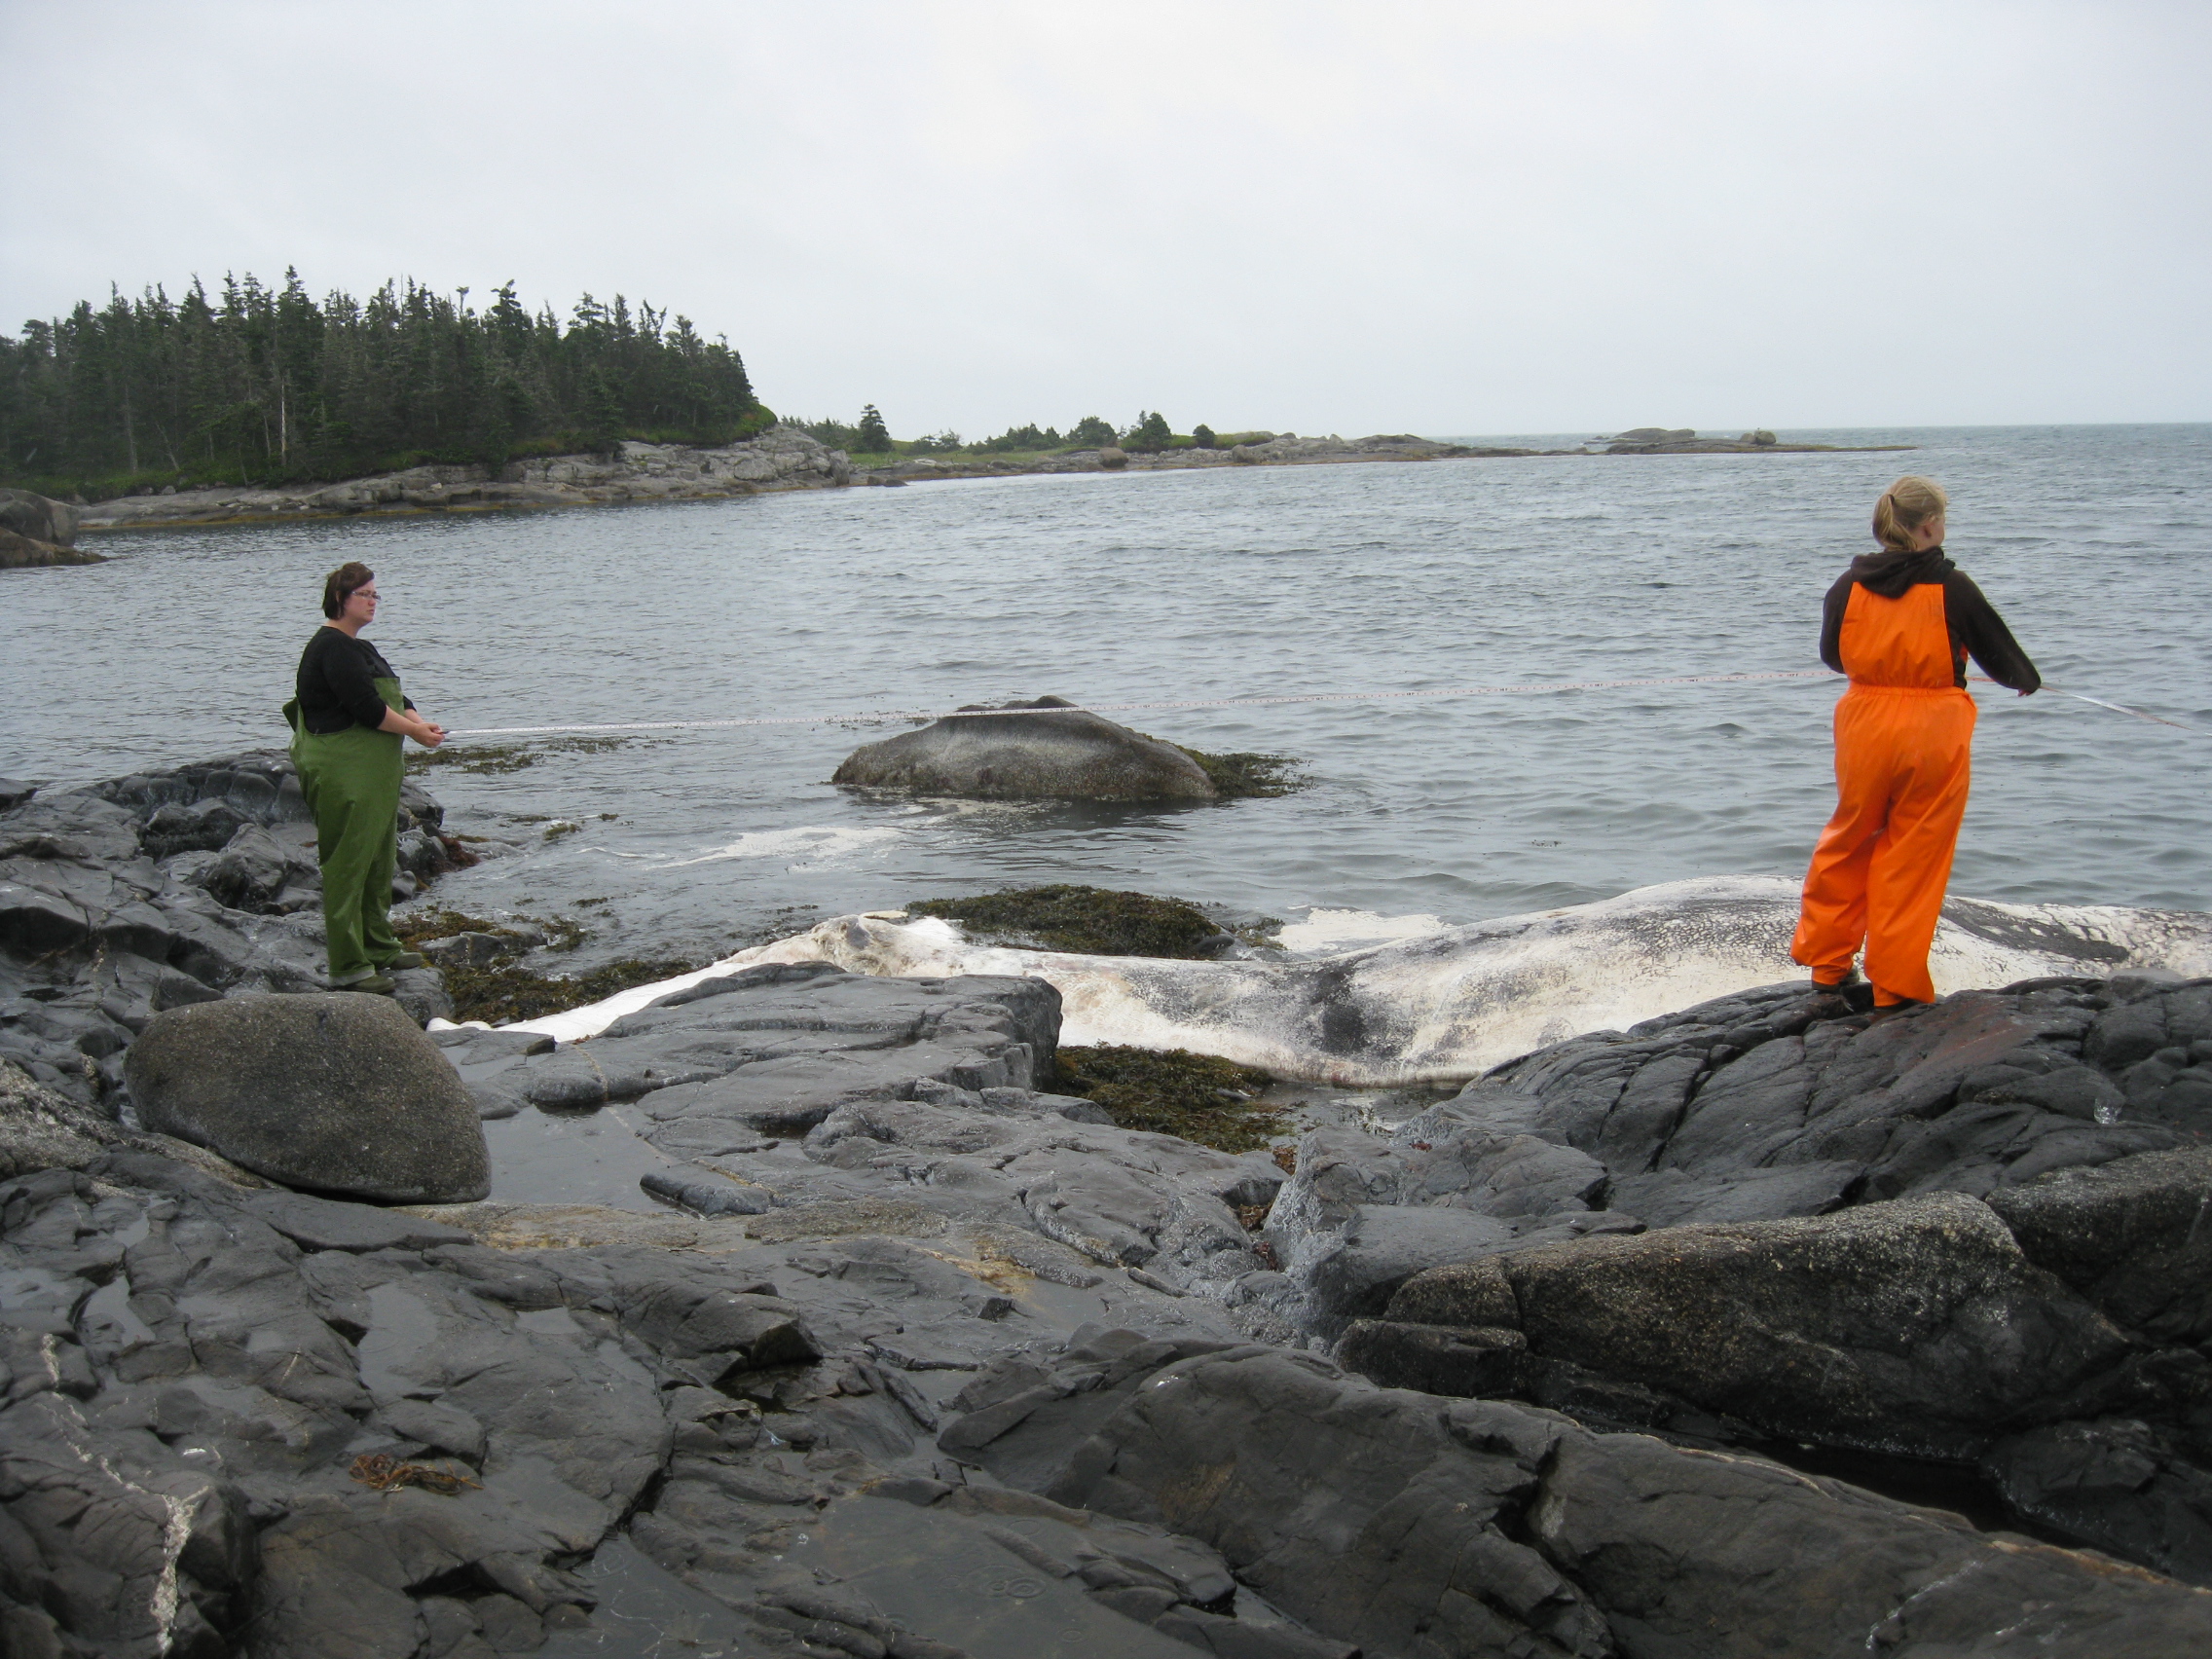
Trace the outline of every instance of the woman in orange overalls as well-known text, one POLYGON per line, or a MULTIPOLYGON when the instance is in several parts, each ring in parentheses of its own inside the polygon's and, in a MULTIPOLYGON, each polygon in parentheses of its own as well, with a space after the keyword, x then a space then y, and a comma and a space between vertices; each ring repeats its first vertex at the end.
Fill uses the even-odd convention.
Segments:
POLYGON ((1859 557, 1826 595, 1820 654, 1828 666, 1851 679, 1833 716, 1838 803, 1813 853, 1791 952, 1821 988, 1856 981, 1860 949, 1877 1009, 1936 1000, 1928 964, 1968 796, 1976 705, 1964 688, 1969 654, 1995 681, 2028 696, 2040 687, 2040 675, 1978 588, 1942 554, 1947 497, 1928 478, 1899 478, 1877 502, 1872 526, 1882 550, 1859 557))

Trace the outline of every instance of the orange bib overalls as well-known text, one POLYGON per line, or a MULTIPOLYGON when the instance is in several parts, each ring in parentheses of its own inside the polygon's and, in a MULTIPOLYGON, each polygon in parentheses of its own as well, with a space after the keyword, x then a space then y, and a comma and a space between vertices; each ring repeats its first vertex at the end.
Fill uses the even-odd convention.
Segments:
POLYGON ((1955 682, 1958 665, 1948 629, 1943 586, 1930 583, 1911 586, 1899 599, 1885 599, 1854 584, 1841 629, 1840 652, 1851 682, 1833 715, 1838 805, 1817 843, 1805 884, 1791 956, 1825 982, 1841 978, 1863 944, 1865 973, 1880 1004, 1936 999, 1928 964, 1969 792, 1975 703, 1955 682))

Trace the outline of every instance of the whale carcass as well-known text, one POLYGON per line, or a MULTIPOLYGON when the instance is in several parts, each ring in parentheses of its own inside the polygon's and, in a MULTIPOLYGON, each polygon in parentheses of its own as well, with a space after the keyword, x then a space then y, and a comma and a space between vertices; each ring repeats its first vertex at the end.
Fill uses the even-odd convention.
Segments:
MULTIPOLYGON (((1462 1081, 1534 1049, 1591 1031, 1618 1029, 1719 996, 1804 976, 1788 955, 1799 886, 1778 877, 1717 876, 1650 886, 1597 903, 1488 920, 1345 953, 1278 960, 1205 962, 1082 955, 972 943, 949 922, 885 912, 836 917, 789 939, 740 952, 707 969, 517 1027, 573 1042, 673 990, 763 962, 828 961, 854 973, 909 977, 991 975, 1042 977, 1062 993, 1064 1043, 1117 1043, 1217 1054, 1292 1079, 1350 1087, 1462 1081)), ((2212 976, 2212 914, 2108 906, 2028 905, 1954 897, 1946 905, 1931 958, 1939 993, 2051 977, 2104 977, 2130 970, 2212 976)))

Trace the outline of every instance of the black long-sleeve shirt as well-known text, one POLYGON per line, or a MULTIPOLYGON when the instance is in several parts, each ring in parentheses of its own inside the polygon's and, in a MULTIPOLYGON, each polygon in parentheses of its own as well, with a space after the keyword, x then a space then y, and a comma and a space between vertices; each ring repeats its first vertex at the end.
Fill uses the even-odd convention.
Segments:
MULTIPOLYGON (((295 686, 303 722, 309 733, 331 734, 358 725, 379 728, 389 709, 372 682, 379 678, 398 678, 372 644, 334 627, 318 627, 302 654, 295 686)), ((413 701, 403 698, 404 707, 413 711, 413 701)))
POLYGON ((1840 649, 1841 631, 1853 584, 1863 585, 1878 597, 1896 599, 1913 585, 1940 585, 1943 590, 1947 627, 1951 643, 1956 685, 1965 687, 1968 655, 1994 681, 2017 691, 2031 693, 2041 687, 2041 675, 1978 587, 1944 555, 1940 547, 1907 553, 1890 549, 1860 556, 1825 595, 1820 651, 1823 662, 1837 672, 1846 672, 1840 649))

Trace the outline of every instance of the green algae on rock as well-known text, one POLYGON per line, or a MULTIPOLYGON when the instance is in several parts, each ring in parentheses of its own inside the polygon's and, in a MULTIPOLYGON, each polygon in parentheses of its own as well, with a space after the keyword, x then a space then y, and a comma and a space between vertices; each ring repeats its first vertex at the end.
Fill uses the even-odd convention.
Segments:
POLYGON ((1234 938, 1197 906, 1180 900, 1074 884, 1056 884, 970 897, 924 901, 907 906, 908 913, 954 920, 979 939, 1081 954, 1159 957, 1192 960, 1211 960, 1229 946, 1234 938))
POLYGON ((1119 1127, 1172 1135, 1231 1154, 1260 1150, 1287 1131, 1282 1108, 1258 1104, 1257 1095, 1272 1081, 1267 1072, 1181 1050, 1156 1051, 1117 1045, 1061 1048, 1057 1051, 1061 1091, 1090 1099, 1109 1113, 1119 1127))

